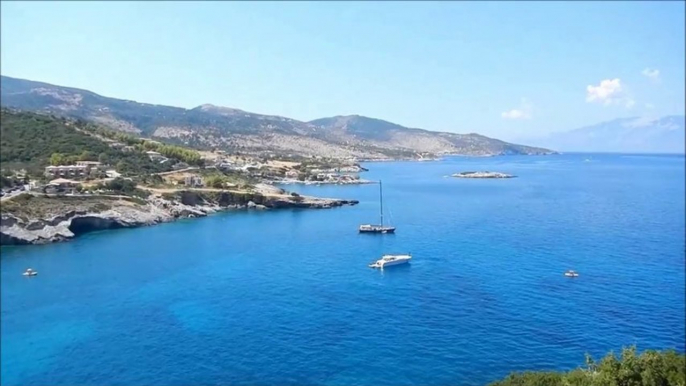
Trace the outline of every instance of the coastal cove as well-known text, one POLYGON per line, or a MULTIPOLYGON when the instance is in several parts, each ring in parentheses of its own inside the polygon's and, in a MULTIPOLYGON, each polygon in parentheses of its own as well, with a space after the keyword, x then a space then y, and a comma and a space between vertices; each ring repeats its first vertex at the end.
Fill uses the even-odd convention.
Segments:
POLYGON ((2 247, 0 260, 2 308, 2 385, 120 384, 441 385, 483 385, 518 370, 574 368, 582 363, 586 352, 596 356, 635 342, 641 350, 674 348, 684 353, 684 156, 593 154, 591 163, 583 153, 548 156, 452 157, 430 162, 378 162, 366 164, 365 180, 382 180, 387 218, 397 229, 396 235, 358 235, 357 226, 378 219, 378 187, 374 184, 326 185, 289 185, 285 188, 305 196, 360 200, 357 205, 328 210, 229 211, 137 229, 119 229, 85 234, 65 244, 2 247), (413 253, 411 265, 383 271, 370 270, 366 264, 386 253, 413 253), (445 178, 463 170, 492 170, 518 176, 505 180, 445 178), (29 266, 41 274, 29 279, 20 274, 29 266), (570 268, 581 274, 572 281, 562 275, 570 268))

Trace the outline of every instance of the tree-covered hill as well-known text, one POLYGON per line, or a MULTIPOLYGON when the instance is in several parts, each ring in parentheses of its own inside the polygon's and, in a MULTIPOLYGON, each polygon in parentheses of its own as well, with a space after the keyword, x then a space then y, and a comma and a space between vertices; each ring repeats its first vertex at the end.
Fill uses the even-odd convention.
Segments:
POLYGON ((112 146, 117 140, 106 137, 116 138, 120 133, 83 121, 7 109, 1 109, 0 114, 0 168, 4 170, 11 169, 26 169, 32 176, 41 176, 47 165, 69 164, 79 161, 98 161, 112 166, 125 175, 142 175, 170 170, 172 162, 163 163, 151 161, 144 151, 156 150, 174 160, 188 161, 199 165, 202 161, 196 151, 180 147, 155 143, 149 143, 132 136, 126 136, 124 145, 131 145, 129 151, 124 151, 121 146, 112 146))

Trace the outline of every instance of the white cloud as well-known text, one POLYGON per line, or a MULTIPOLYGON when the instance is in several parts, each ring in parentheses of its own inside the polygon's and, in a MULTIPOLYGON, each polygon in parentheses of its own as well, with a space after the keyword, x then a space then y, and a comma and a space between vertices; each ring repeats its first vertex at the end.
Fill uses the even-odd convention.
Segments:
POLYGON ((526 98, 522 98, 519 108, 509 110, 501 113, 501 117, 507 119, 530 119, 532 116, 531 112, 532 106, 530 102, 526 98))
POLYGON ((517 109, 513 109, 502 113, 501 114, 502 117, 508 119, 527 119, 531 117, 525 112, 521 110, 517 109))
POLYGON ((654 105, 650 103, 646 103, 645 106, 645 108, 650 110, 654 109, 654 105))
POLYGON ((619 78, 602 80, 598 86, 588 85, 587 88, 587 93, 586 102, 600 102, 606 105, 612 104, 614 99, 618 97, 622 92, 621 82, 619 78))
POLYGON ((642 72, 643 75, 649 78, 654 81, 659 81, 660 79, 660 70, 656 69, 645 68, 642 72))
POLYGON ((587 92, 586 101, 589 103, 597 102, 606 106, 613 105, 625 105, 625 107, 630 108, 635 104, 635 100, 626 93, 619 78, 607 79, 601 81, 599 85, 595 86, 591 85, 587 85, 587 92))

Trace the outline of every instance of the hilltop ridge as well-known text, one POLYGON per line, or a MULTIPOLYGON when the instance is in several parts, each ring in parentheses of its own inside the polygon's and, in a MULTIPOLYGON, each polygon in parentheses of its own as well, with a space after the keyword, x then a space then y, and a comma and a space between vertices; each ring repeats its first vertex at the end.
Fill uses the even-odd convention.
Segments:
POLYGON ((117 130, 151 138, 156 138, 202 149, 216 148, 248 154, 291 154, 337 158, 382 159, 415 158, 448 154, 479 156, 518 154, 550 154, 555 152, 547 149, 513 144, 476 134, 460 134, 409 128, 383 120, 355 115, 316 119, 309 122, 279 116, 259 114, 207 103, 191 109, 145 103, 106 97, 91 91, 2 76, 1 81, 2 106, 43 113, 91 120, 117 130))

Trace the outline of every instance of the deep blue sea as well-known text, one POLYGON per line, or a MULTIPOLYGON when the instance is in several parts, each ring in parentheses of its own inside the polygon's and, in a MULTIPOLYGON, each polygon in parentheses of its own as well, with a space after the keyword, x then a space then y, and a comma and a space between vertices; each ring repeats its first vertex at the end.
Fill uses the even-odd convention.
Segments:
POLYGON ((1 249, 1 385, 482 385, 520 369, 570 369, 583 364, 585 352, 598 356, 634 343, 641 349, 685 349, 685 184, 684 156, 570 154, 555 156, 452 158, 438 162, 369 163, 364 178, 382 179, 388 218, 398 227, 396 235, 359 235, 357 225, 378 220, 378 186, 289 186, 301 193, 361 200, 358 206, 325 210, 241 211, 144 228, 91 233, 69 243, 1 249), (384 253, 413 253, 412 264, 379 271, 366 266, 384 253), (519 178, 499 180, 470 180, 445 177, 453 172, 483 170, 513 173, 519 178), (30 266, 40 275, 29 279, 20 274, 30 266), (575 280, 562 276, 568 268, 581 273, 575 280))

